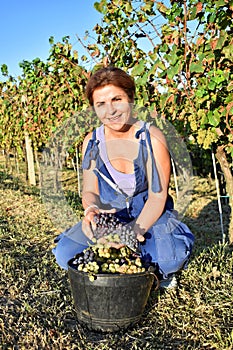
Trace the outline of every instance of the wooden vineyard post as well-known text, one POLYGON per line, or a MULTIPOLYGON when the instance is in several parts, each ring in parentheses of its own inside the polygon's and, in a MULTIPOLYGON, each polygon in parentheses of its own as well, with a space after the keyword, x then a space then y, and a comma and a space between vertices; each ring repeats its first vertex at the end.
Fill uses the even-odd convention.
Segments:
POLYGON ((35 167, 34 164, 34 158, 32 144, 31 140, 27 132, 25 132, 25 142, 26 150, 27 164, 27 168, 29 184, 32 185, 36 185, 35 167))

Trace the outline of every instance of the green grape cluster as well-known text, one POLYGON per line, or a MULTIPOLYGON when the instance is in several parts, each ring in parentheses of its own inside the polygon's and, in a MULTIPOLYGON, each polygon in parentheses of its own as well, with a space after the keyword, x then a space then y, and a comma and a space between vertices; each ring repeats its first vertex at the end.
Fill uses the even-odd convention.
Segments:
MULTIPOLYGON (((129 247, 125 246, 118 249, 110 246, 108 243, 98 243, 92 245, 87 248, 82 252, 76 255, 70 262, 70 266, 75 269, 83 272, 88 273, 90 279, 92 282, 95 278, 95 275, 103 273, 110 274, 126 274, 141 273, 146 271, 146 269, 143 265, 143 263, 139 255, 135 254, 129 247)), ((111 241, 113 237, 109 236, 107 240, 111 241)))

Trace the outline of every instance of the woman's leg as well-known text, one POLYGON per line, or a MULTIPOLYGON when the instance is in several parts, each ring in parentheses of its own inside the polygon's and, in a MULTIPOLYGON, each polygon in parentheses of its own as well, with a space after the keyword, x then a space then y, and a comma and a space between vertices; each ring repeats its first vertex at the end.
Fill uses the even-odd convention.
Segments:
POLYGON ((59 236, 58 237, 58 242, 55 248, 52 249, 53 254, 55 255, 56 259, 57 262, 60 267, 66 270, 68 269, 68 261, 72 258, 77 254, 81 252, 91 244, 93 244, 93 242, 87 238, 84 234, 82 230, 82 223, 81 221, 63 233, 59 236))
POLYGON ((151 229, 145 235, 146 240, 141 245, 142 256, 145 260, 157 263, 161 274, 166 278, 170 275, 186 267, 192 250, 194 238, 187 226, 178 220, 169 212, 165 212, 151 229))

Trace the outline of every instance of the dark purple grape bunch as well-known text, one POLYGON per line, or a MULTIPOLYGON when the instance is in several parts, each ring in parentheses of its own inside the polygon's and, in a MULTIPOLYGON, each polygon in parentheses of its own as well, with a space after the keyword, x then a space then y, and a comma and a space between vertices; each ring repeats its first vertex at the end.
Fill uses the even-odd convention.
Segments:
POLYGON ((119 241, 135 251, 138 251, 138 242, 136 238, 136 235, 132 227, 128 224, 126 224, 122 222, 112 213, 100 213, 95 215, 94 220, 96 226, 94 232, 94 236, 97 240, 98 239, 105 236, 109 236, 109 235, 114 237, 116 234, 119 238, 119 241))
POLYGON ((72 263, 73 263, 73 265, 87 264, 87 263, 95 261, 95 254, 94 250, 90 247, 90 248, 85 250, 81 253, 76 255, 75 258, 72 263))

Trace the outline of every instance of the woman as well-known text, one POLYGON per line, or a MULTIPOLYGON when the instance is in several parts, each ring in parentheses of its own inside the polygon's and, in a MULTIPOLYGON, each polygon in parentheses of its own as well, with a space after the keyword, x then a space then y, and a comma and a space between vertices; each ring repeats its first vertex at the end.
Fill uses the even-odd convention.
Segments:
POLYGON ((132 111, 135 93, 135 85, 133 79, 121 69, 113 67, 109 67, 98 70, 89 80, 86 89, 87 97, 102 125, 91 133, 86 136, 83 146, 83 190, 82 201, 84 209, 84 219, 59 237, 57 246, 53 251, 60 266, 66 269, 68 260, 88 246, 93 237, 94 216, 102 211, 113 212, 121 221, 132 224, 139 243, 142 258, 148 261, 156 263, 160 272, 164 279, 170 280, 174 273, 186 267, 192 249, 194 238, 188 227, 177 219, 173 211, 173 202, 168 193, 170 174, 170 157, 163 133, 157 128, 134 118, 132 111))

